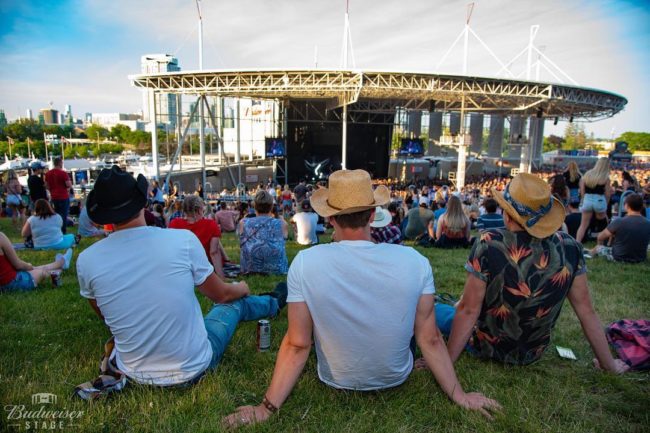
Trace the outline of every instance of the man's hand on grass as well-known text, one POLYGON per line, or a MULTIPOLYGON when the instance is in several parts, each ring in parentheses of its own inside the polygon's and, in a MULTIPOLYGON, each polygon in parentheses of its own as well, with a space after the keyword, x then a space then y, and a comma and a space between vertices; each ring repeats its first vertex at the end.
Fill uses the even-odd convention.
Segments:
POLYGON ((246 406, 238 407, 235 412, 223 418, 221 423, 228 428, 236 428, 243 425, 253 424, 266 421, 271 415, 271 412, 263 405, 261 404, 257 406, 246 406))
POLYGON ((491 420, 493 419, 492 413, 501 411, 502 407, 497 401, 489 398, 480 393, 473 392, 471 393, 464 393, 459 396, 454 396, 454 402, 465 409, 477 410, 478 411, 487 418, 491 420))
MULTIPOLYGON (((623 374, 629 371, 630 367, 623 361, 619 359, 615 359, 614 362, 614 367, 613 369, 609 369, 610 372, 617 374, 623 374)), ((600 364, 600 363, 597 358, 593 359, 594 366, 595 368, 600 370, 604 370, 600 364)))

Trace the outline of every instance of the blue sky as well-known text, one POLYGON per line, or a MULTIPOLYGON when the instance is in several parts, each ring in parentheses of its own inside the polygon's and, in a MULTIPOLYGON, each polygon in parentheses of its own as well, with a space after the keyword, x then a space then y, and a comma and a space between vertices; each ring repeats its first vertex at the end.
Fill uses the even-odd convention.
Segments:
MULTIPOLYGON (((126 77, 139 72, 139 59, 142 54, 163 52, 176 55, 183 70, 197 69, 196 10, 193 0, 66 0, 62 1, 0 0, 0 106, 10 118, 24 115, 27 108, 37 111, 52 101, 56 109, 71 103, 74 115, 81 117, 84 112, 134 112, 140 109, 141 96, 126 77)), ((629 98, 627 110, 611 119, 586 125, 586 129, 604 137, 630 130, 650 131, 650 87, 648 83, 650 64, 650 2, 590 0, 477 0, 471 26, 504 63, 509 60, 526 46, 530 26, 538 23, 541 27, 536 42, 552 60, 581 85, 617 92, 629 98)), ((203 0, 205 68, 313 67, 314 45, 318 45, 319 67, 339 67, 344 0, 247 0, 229 1, 203 0)), ((439 60, 463 28, 466 0, 407 0, 393 1, 351 0, 350 16, 357 68, 429 71, 434 72, 439 60)), ((471 42, 468 74, 494 76, 500 67, 476 42, 471 42)), ((439 72, 460 73, 462 54, 460 44, 440 67, 439 72)), ((561 132, 564 126, 553 127, 547 122, 547 132, 561 132)), ((548 74, 542 73, 541 80, 556 81, 548 74)), ((513 67, 515 73, 523 72, 524 64, 513 67)))

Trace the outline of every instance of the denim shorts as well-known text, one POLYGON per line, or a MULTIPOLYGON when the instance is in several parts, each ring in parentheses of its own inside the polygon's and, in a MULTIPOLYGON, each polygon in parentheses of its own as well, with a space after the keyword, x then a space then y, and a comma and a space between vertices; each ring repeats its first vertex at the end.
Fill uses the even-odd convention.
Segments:
POLYGON ((585 194, 580 210, 582 212, 591 212, 602 213, 606 212, 607 208, 607 202, 604 195, 596 194, 585 194))
POLYGON ((7 284, 0 287, 0 292, 23 292, 30 291, 36 288, 36 285, 32 276, 29 272, 23 271, 18 271, 16 277, 12 281, 7 284))

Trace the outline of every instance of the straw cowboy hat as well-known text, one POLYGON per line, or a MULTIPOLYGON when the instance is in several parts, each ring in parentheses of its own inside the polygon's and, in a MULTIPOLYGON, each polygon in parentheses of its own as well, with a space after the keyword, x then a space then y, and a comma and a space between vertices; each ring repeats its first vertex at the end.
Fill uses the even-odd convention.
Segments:
POLYGON ((327 217, 360 212, 386 204, 390 198, 390 192, 385 186, 380 185, 373 191, 370 175, 365 170, 341 170, 333 173, 329 178, 329 188, 321 188, 315 191, 311 198, 311 206, 320 216, 327 217))
POLYGON ((392 216, 389 211, 377 205, 376 209, 374 219, 370 224, 371 227, 376 228, 382 228, 390 224, 392 220, 392 216))
POLYGON ((498 203, 510 217, 524 228, 532 237, 543 239, 553 234, 561 227, 565 217, 565 209, 561 202, 551 195, 550 186, 542 179, 534 175, 526 173, 520 173, 507 185, 503 194, 492 187, 492 194, 498 203))

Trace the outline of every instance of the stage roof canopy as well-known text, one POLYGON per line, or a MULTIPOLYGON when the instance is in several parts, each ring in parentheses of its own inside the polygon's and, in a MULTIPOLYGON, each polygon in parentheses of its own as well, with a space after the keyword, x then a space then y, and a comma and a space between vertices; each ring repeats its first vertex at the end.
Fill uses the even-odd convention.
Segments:
POLYGON ((317 99, 326 100, 330 109, 359 101, 377 102, 377 110, 394 110, 397 106, 409 109, 432 110, 431 101, 435 101, 435 109, 441 111, 460 111, 464 99, 466 112, 482 112, 488 114, 519 114, 525 116, 535 115, 550 118, 595 120, 615 115, 625 107, 627 99, 622 96, 606 91, 569 85, 493 78, 410 72, 394 72, 347 70, 315 70, 221 70, 176 72, 128 76, 134 86, 161 93, 266 99, 293 100, 317 99))

